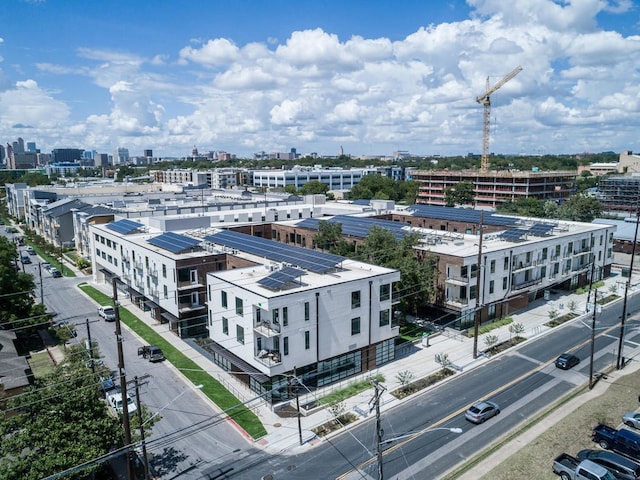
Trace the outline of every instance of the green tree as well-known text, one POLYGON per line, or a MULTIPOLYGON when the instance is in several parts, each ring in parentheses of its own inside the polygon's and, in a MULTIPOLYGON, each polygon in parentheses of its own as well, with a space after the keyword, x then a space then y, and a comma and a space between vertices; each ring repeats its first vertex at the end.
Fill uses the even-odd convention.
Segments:
POLYGON ((472 182, 465 181, 459 183, 454 187, 448 187, 444 189, 445 202, 446 206, 452 207, 456 205, 468 205, 473 204, 475 200, 475 196, 472 182))
POLYGON ((590 223, 602 213, 602 204, 596 198, 582 193, 580 193, 573 196, 559 207, 558 215, 560 219, 590 223))
POLYGON ((342 224, 337 222, 332 222, 321 220, 318 227, 318 232, 314 237, 314 243, 316 247, 341 256, 349 256, 353 254, 354 249, 352 245, 345 241, 342 235, 342 224))
POLYGON ((44 312, 34 310, 34 300, 33 296, 34 280, 32 275, 16 270, 18 255, 16 246, 5 237, 0 237, 0 290, 3 294, 0 298, 0 324, 6 328, 13 328, 43 321, 42 319, 22 320, 31 317, 34 313, 39 314, 44 312))
POLYGON ((315 180, 307 183, 303 185, 300 189, 300 194, 304 195, 317 194, 325 194, 329 189, 328 185, 315 180))

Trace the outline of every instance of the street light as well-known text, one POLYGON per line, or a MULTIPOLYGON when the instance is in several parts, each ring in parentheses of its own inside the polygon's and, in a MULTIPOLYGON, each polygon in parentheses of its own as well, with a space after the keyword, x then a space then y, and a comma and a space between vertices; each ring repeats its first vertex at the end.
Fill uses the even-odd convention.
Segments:
MULTIPOLYGON (((382 465, 382 446, 393 442, 407 438, 415 438, 429 432, 441 430, 445 430, 453 433, 460 434, 464 431, 460 428, 456 427, 434 427, 430 428, 428 427, 417 432, 402 435, 398 436, 388 439, 384 440, 379 440, 378 445, 378 459, 379 463, 378 468, 378 480, 384 480, 383 470, 382 465)), ((381 439, 383 432, 380 432, 378 438, 381 439)))

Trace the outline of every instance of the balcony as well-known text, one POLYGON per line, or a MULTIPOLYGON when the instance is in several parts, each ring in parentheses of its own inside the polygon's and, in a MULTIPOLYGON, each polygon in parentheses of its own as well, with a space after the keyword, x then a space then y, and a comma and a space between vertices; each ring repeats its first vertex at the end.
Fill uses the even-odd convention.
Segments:
POLYGON ((158 277, 158 273, 157 269, 152 269, 154 270, 149 270, 148 273, 151 277, 157 281, 158 277))
POLYGON ((177 286, 178 290, 185 290, 197 288, 201 287, 205 287, 205 285, 196 281, 197 282, 185 281, 179 281, 177 286))
POLYGON ((185 313, 197 311, 201 310, 206 309, 206 304, 192 304, 183 303, 179 304, 178 309, 179 313, 185 313))
POLYGON ((463 308, 468 306, 469 304, 469 300, 465 298, 449 298, 445 300, 445 304, 446 304, 451 307, 458 308, 463 308))
POLYGON ((451 284, 459 286, 465 286, 469 284, 469 279, 467 278, 455 275, 451 275, 446 278, 445 282, 451 284))
POLYGON ((515 284, 512 285, 512 291, 515 291, 525 289, 533 285, 538 284, 542 282, 542 278, 538 278, 540 279, 536 279, 523 282, 515 284))
POLYGON ((257 323, 256 323, 253 329, 255 333, 261 335, 265 337, 272 337, 280 335, 281 328, 280 324, 267 321, 262 321, 257 323))
POLYGON ((142 261, 134 261, 134 265, 135 269, 140 270, 138 271, 143 271, 143 265, 142 261))
POLYGON ((159 298, 159 291, 156 289, 151 289, 149 292, 149 294, 156 302, 159 298))
POLYGON ((269 350, 260 350, 254 358, 265 365, 270 367, 278 365, 282 363, 281 355, 279 351, 269 350))

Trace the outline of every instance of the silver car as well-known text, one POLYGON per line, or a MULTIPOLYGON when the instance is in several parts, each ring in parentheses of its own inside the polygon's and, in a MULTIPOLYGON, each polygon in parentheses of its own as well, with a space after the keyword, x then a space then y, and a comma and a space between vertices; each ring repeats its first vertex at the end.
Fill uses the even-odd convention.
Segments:
POLYGON ((465 418, 469 421, 477 424, 482 423, 488 419, 499 414, 500 413, 500 409, 497 403, 486 400, 475 403, 471 406, 467 410, 465 414, 465 418))
POLYGON ((622 420, 623 418, 623 423, 628 426, 636 429, 640 429, 640 413, 632 412, 628 412, 623 415, 622 420))

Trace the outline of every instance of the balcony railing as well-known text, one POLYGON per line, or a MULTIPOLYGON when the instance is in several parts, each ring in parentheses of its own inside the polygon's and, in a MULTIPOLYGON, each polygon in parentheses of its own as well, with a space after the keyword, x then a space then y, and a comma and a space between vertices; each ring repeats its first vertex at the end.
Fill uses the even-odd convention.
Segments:
POLYGON ((269 350, 261 350, 255 355, 255 359, 267 366, 274 366, 282 363, 282 359, 281 355, 279 351, 269 350))
POLYGON ((135 261, 134 264, 135 268, 138 270, 142 271, 143 269, 143 265, 142 261, 138 262, 139 261, 135 261))
POLYGON ((512 290, 521 290, 529 287, 536 284, 541 283, 542 279, 543 278, 538 278, 540 279, 536 279, 523 282, 515 284, 512 285, 512 290))
POLYGON ((464 298, 449 298, 445 300, 445 303, 451 306, 458 307, 464 307, 468 305, 469 304, 469 300, 464 298))
POLYGON ((465 285, 469 284, 469 280, 468 278, 456 275, 450 275, 446 278, 445 282, 460 285, 465 285))
POLYGON ((281 328, 280 324, 267 321, 262 321, 255 324, 254 328, 254 332, 261 335, 265 337, 272 337, 277 336, 281 333, 281 328))

